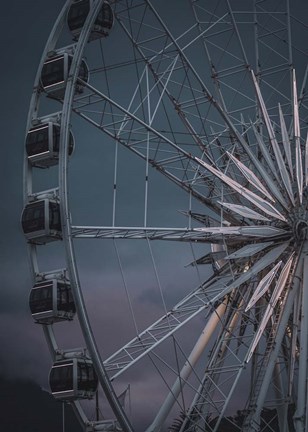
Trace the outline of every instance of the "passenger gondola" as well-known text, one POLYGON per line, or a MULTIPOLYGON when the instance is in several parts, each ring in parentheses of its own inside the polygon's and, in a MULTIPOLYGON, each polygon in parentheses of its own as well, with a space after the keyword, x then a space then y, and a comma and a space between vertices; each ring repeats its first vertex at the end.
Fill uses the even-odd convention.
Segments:
POLYGON ((27 204, 22 213, 22 226, 25 236, 30 243, 38 244, 42 244, 62 238, 61 222, 60 217, 60 207, 58 202, 47 199, 42 199, 27 204))
MULTIPOLYGON (((51 97, 58 99, 63 99, 64 97, 67 82, 69 75, 73 57, 70 53, 64 53, 62 54, 53 56, 47 59, 44 63, 41 73, 41 83, 42 87, 47 94, 51 97)), ((81 63, 79 69, 78 78, 85 82, 88 82, 89 74, 88 67, 83 59, 81 63)), ((75 92, 82 93, 84 88, 84 86, 79 80, 76 84, 75 92)))
MULTIPOLYGON (((50 121, 42 123, 39 125, 31 128, 27 134, 26 143, 26 150, 28 157, 28 159, 32 166, 43 168, 58 164, 59 158, 60 127, 59 125, 50 121)), ((70 131, 68 151, 69 157, 72 153, 74 148, 74 139, 72 134, 70 131)))
MULTIPOLYGON (((80 34, 89 12, 91 3, 91 0, 77 0, 71 4, 68 14, 67 19, 68 26, 75 40, 77 40, 80 34)), ((96 39, 101 38, 108 36, 111 29, 113 25, 114 18, 113 17, 113 12, 109 2, 105 1, 96 19, 90 34, 89 40, 91 41, 96 39)))
POLYGON ((49 378, 49 382, 52 394, 57 399, 65 400, 88 399, 92 399, 96 392, 98 384, 98 380, 92 362, 86 358, 74 358, 55 362, 50 372, 49 378))
POLYGON ((29 304, 32 316, 37 323, 44 324, 51 324, 58 321, 67 320, 72 320, 76 310, 69 282, 53 279, 36 283, 31 290, 29 300, 29 304))

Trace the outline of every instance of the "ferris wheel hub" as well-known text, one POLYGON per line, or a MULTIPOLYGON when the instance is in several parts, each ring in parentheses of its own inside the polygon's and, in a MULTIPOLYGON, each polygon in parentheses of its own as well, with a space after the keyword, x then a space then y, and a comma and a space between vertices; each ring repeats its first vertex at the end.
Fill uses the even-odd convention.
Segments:
POLYGON ((300 241, 301 240, 307 239, 307 233, 308 221, 303 219, 299 219, 295 221, 295 222, 293 230, 295 235, 296 240, 300 241))

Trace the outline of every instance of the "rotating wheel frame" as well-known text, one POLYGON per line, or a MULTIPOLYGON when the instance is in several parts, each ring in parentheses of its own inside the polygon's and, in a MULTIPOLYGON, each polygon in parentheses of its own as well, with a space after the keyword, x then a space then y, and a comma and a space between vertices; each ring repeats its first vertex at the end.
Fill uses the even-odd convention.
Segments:
MULTIPOLYGON (((254 76, 231 5, 226 1, 226 13, 213 12, 208 22, 203 17, 209 15, 200 2, 191 2, 195 25, 175 39, 149 0, 134 7, 123 1, 111 2, 117 22, 138 54, 138 62, 145 64, 143 75, 137 78, 140 94, 136 91, 127 108, 88 82, 86 66, 83 57, 89 40, 98 38, 93 32, 105 1, 89 1, 89 11, 75 43, 59 50, 57 46, 72 1, 66 2, 47 42, 37 74, 29 111, 27 133, 43 125, 54 141, 45 151, 49 156, 25 154, 24 203, 23 225, 29 244, 34 288, 49 293, 52 312, 33 317, 42 324, 54 363, 53 370, 78 376, 82 367, 90 377, 92 364, 116 420, 106 421, 89 421, 79 401, 95 394, 94 377, 91 385, 72 389, 69 398, 85 430, 134 430, 110 381, 137 362, 204 310, 209 320, 173 384, 169 386, 169 393, 148 431, 159 431, 208 342, 207 335, 219 337, 211 350, 205 372, 197 387, 191 387, 196 394, 184 415, 180 431, 192 431, 200 427, 210 431, 219 431, 236 388, 249 368, 252 382, 244 420, 237 430, 259 430, 263 408, 271 379, 276 389, 275 399, 283 401, 276 415, 280 428, 287 420, 285 412, 306 393, 300 383, 308 372, 296 353, 300 348, 307 357, 305 338, 307 332, 304 306, 307 301, 298 280, 308 280, 305 269, 307 216, 305 140, 300 134, 300 115, 306 119, 305 90, 307 73, 298 89, 292 65, 291 48, 279 67, 271 65, 264 72, 256 60, 254 76), (208 281, 202 283, 160 319, 103 362, 91 328, 79 280, 73 238, 152 239, 215 244, 211 253, 199 258, 199 264, 212 262, 215 272, 208 281), (113 222, 110 227, 73 226, 69 203, 68 172, 73 112, 144 160, 146 164, 146 191, 148 186, 148 168, 152 166, 189 195, 188 223, 186 228, 148 228, 145 204, 144 227, 117 227, 113 222), (57 344, 53 329, 54 322, 73 319, 75 307, 87 349, 61 351, 57 344), (63 270, 44 272, 39 269, 38 256, 45 243, 62 240, 66 261, 63 270), (58 167, 58 187, 33 193, 34 172, 43 167, 58 167), (190 46, 195 44, 203 50, 213 81, 209 88, 194 66, 190 46), (40 115, 40 102, 47 94, 47 99, 61 101, 62 111, 40 115), (237 42, 237 49, 228 68, 211 49, 220 50, 228 57, 228 43, 233 37, 237 42), (51 84, 42 80, 42 70, 61 67, 64 79, 51 84), (168 102, 177 117, 167 115, 162 124, 169 124, 169 132, 157 127, 157 109, 164 111, 168 102), (105 108, 106 116, 99 122, 88 113, 94 102, 105 108), (64 311, 58 300, 60 290, 69 299, 72 293, 74 305, 64 311), (277 87, 264 103, 260 87, 262 79, 271 89, 278 80, 277 87), (209 209, 202 214, 192 209, 192 199, 209 209), (36 227, 30 227, 31 218, 35 211, 41 212, 36 227), (177 144, 184 129, 189 136, 186 144, 177 144), (286 81, 292 81, 291 91, 282 92, 286 81), (284 102, 282 108, 273 108, 281 95, 284 102), (54 145, 57 138, 52 130, 59 127, 58 148, 54 145), (239 91, 232 77, 243 82, 239 91), (232 104, 236 98, 243 115, 232 104), (233 102, 228 106, 228 93, 233 102)), ((281 10, 276 11, 275 19, 284 30, 273 31, 274 37, 281 31, 288 35, 287 45, 291 46, 288 6, 286 18, 280 20, 281 10)), ((305 408, 298 403, 295 418, 296 431, 304 430, 305 408)), ((264 13, 255 0, 253 14, 255 20, 264 13)), ((262 38, 254 32, 255 42, 262 38)))

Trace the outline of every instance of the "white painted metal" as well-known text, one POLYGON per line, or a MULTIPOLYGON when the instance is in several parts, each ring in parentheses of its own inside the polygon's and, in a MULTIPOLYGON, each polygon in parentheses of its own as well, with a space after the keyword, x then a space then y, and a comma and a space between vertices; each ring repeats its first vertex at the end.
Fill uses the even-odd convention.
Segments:
POLYGON ((225 259, 232 259, 250 257, 270 246, 274 243, 272 242, 265 242, 267 243, 262 243, 250 244, 243 247, 239 249, 235 252, 226 256, 225 259))
MULTIPOLYGON (((259 148, 262 154, 264 159, 269 167, 272 174, 277 181, 280 182, 280 178, 278 174, 272 158, 263 140, 263 138, 257 130, 255 125, 253 124, 252 123, 252 128, 259 148)), ((282 196, 280 191, 275 190, 275 195, 279 202, 283 204, 285 208, 287 205, 284 200, 282 196)), ((266 174, 265 179, 267 179, 267 182, 269 188, 273 183, 273 182, 269 177, 267 173, 266 174)))
POLYGON ((203 286, 199 287, 178 304, 166 315, 162 317, 126 345, 103 362, 107 370, 114 370, 118 371, 111 377, 114 379, 124 372, 160 344, 168 337, 175 332, 201 312, 216 302, 222 299, 233 290, 239 287, 251 279, 251 277, 261 272, 284 252, 288 245, 286 242, 271 250, 249 268, 244 271, 239 277, 233 280, 232 275, 215 278, 203 286))
POLYGON ((275 202, 275 201, 268 191, 254 173, 233 155, 227 151, 228 156, 229 156, 238 168, 243 174, 244 176, 249 182, 269 199, 273 202, 275 202))
POLYGON ((305 146, 305 186, 307 186, 308 184, 308 132, 307 134, 305 146))
MULTIPOLYGON (((117 420, 90 422, 80 403, 75 400, 74 408, 85 431, 118 429, 134 432, 139 426, 131 425, 116 396, 110 381, 124 380, 135 365, 147 358, 155 364, 174 372, 167 355, 163 360, 163 342, 171 341, 206 312, 216 309, 193 351, 185 354, 186 363, 178 366, 179 376, 149 429, 159 431, 178 395, 188 387, 196 392, 180 431, 191 432, 197 430, 219 431, 233 400, 238 396, 241 380, 250 381, 250 395, 246 403, 245 420, 239 429, 251 432, 258 429, 269 388, 279 411, 279 432, 284 432, 283 423, 290 420, 284 412, 293 400, 298 402, 295 423, 298 432, 305 429, 307 386, 307 335, 304 294, 305 277, 301 281, 302 251, 307 229, 307 200, 303 186, 308 184, 308 141, 303 155, 300 138, 301 110, 305 111, 306 71, 298 98, 292 54, 291 25, 288 1, 284 9, 276 11, 267 8, 271 2, 254 1, 252 10, 236 11, 231 1, 221 2, 218 8, 201 0, 190 0, 193 19, 175 36, 151 1, 143 0, 133 5, 124 0, 110 1, 117 23, 112 30, 121 31, 135 53, 131 62, 116 58, 114 63, 97 69, 106 85, 84 83, 84 94, 74 94, 79 64, 88 47, 87 40, 102 0, 93 0, 78 42, 61 50, 73 54, 73 60, 59 117, 61 121, 61 139, 59 181, 63 244, 66 254, 66 264, 89 357, 94 364, 109 403, 117 420), (103 239, 157 240, 210 243, 226 254, 212 276, 204 283, 199 273, 200 284, 170 310, 104 361, 95 341, 83 299, 74 252, 74 242, 92 238, 103 239), (69 126, 75 122, 73 113, 117 142, 145 161, 143 226, 117 226, 117 177, 120 172, 116 156, 112 219, 112 226, 86 226, 73 224, 69 204, 67 151, 69 126), (189 195, 188 228, 150 227, 150 166, 154 168, 189 195), (112 74, 113 66, 126 68, 128 62, 135 68, 135 74, 127 73, 126 79, 136 78, 133 91, 123 103, 117 92, 109 91, 108 75, 112 74), (242 28, 254 26, 254 59, 250 55, 242 28), (193 369, 203 348, 212 343, 209 357, 201 372, 193 369), (293 111, 293 140, 286 127, 287 113, 293 111), (200 388, 192 387, 189 382, 192 370, 199 374, 200 388), (202 51, 199 61, 208 61, 200 69, 194 61, 196 47, 202 51), (258 58, 265 48, 271 51, 267 64, 258 58), (221 330, 215 341, 210 338, 219 319, 221 330), (266 40, 280 39, 282 53, 266 40), (284 73, 291 75, 291 88, 284 84, 284 73), (269 139, 265 138, 261 117, 263 117, 269 139), (287 33, 287 37, 274 27, 279 24, 287 33), (213 86, 205 74, 210 71, 213 86), (287 381, 288 394, 282 389, 287 381)), ((29 112, 28 130, 39 115, 40 103, 44 96, 39 87, 40 72, 47 53, 57 48, 70 0, 62 11, 49 39, 38 70, 29 112)), ((24 182, 25 204, 34 199, 33 170, 25 157, 24 182)), ((52 359, 66 354, 59 350, 52 326, 43 326, 52 359)), ((41 274, 38 246, 29 244, 33 281, 41 274)))
POLYGON ((295 277, 292 284, 292 289, 287 292, 285 300, 283 302, 283 308, 276 326, 275 326, 273 334, 274 337, 268 343, 272 346, 268 353, 267 363, 265 368, 263 371, 261 386, 258 390, 254 397, 251 398, 250 405, 252 408, 245 422, 243 429, 244 432, 249 432, 254 430, 258 430, 260 423, 260 417, 266 396, 273 372, 278 356, 282 341, 285 333, 285 329, 292 309, 294 300, 300 287, 299 278, 303 271, 303 257, 301 257, 296 266, 295 277))
POLYGON ((253 204, 255 205, 265 213, 275 218, 277 218, 283 221, 286 221, 286 218, 278 211, 273 206, 273 205, 268 202, 251 191, 241 185, 237 182, 210 165, 198 158, 196 158, 197 161, 217 177, 222 180, 225 184, 229 186, 241 195, 242 195, 247 199, 253 204))
POLYGON ((283 290, 289 276, 289 272, 293 261, 293 256, 291 256, 288 261, 282 269, 279 278, 272 294, 257 331, 250 347, 248 356, 246 361, 249 362, 255 349, 259 342, 264 332, 268 322, 270 318, 274 311, 274 309, 283 290))
POLYGON ((204 351, 218 324, 222 321, 223 315, 226 309, 226 303, 221 303, 213 312, 194 347, 184 365, 178 377, 172 387, 167 397, 163 403, 152 424, 147 428, 146 432, 159 432, 175 402, 179 396, 188 379, 200 357, 204 351))
POLYGON ((219 204, 240 215, 247 218, 255 220, 261 220, 269 222, 270 220, 268 218, 253 210, 248 207, 240 205, 227 203, 219 201, 218 202, 219 204))
MULTIPOLYGON (((68 8, 72 0, 67 0, 64 4, 54 25, 47 41, 40 60, 34 82, 33 90, 30 102, 26 131, 30 129, 38 117, 38 112, 40 105, 40 99, 41 95, 40 90, 40 79, 42 67, 48 53, 54 50, 58 39, 65 24, 66 17, 68 8)), ((24 153, 23 184, 23 196, 24 206, 28 203, 33 191, 33 170, 30 164, 25 149, 24 153)), ((37 275, 39 274, 38 255, 37 245, 29 244, 28 249, 30 268, 32 279, 32 283, 35 284, 37 275)), ((49 326, 44 325, 43 328, 46 340, 50 353, 52 359, 55 360, 57 352, 59 348, 55 336, 52 326, 48 325, 49 326)), ((74 411, 80 423, 85 424, 88 420, 82 408, 79 403, 73 401, 72 404, 74 411)))
POLYGON ((299 203, 302 204, 303 190, 303 175, 302 158, 302 154, 300 140, 300 135, 299 112, 298 107, 297 88, 295 70, 293 70, 293 127, 294 131, 295 149, 295 157, 296 175, 298 190, 299 199, 299 203))
POLYGON ((284 117, 282 111, 280 103, 278 106, 279 108, 279 112, 280 124, 282 139, 285 154, 292 180, 294 179, 294 176, 292 163, 291 146, 289 137, 284 117))
POLYGON ((281 369, 280 364, 276 361, 273 374, 273 382, 275 386, 275 395, 277 400, 281 400, 282 402, 277 408, 278 421, 279 425, 279 430, 282 432, 289 432, 288 417, 288 403, 284 402, 286 398, 284 387, 284 383, 282 382, 281 369))
POLYGON ((69 134, 71 117, 71 109, 80 65, 82 60, 83 52, 96 18, 103 4, 103 0, 96 0, 92 5, 90 12, 87 17, 78 40, 72 62, 63 102, 63 107, 61 121, 60 144, 59 167, 59 176, 61 216, 62 233, 67 257, 67 264, 69 272, 71 285, 74 296, 79 321, 84 338, 101 385, 105 393, 107 399, 116 417, 124 432, 132 432, 132 427, 122 406, 117 397, 103 364, 102 358, 97 346, 88 316, 85 305, 77 271, 74 248, 72 241, 70 220, 71 220, 69 203, 68 198, 68 173, 67 175, 69 134))
POLYGON ((222 227, 202 228, 196 228, 195 230, 201 232, 205 234, 211 234, 216 235, 214 234, 231 235, 239 235, 263 238, 263 237, 282 236, 288 232, 284 230, 270 226, 262 225, 264 226, 254 226, 252 225, 247 227, 243 226, 222 227))
POLYGON ((247 227, 238 226, 230 227, 192 228, 194 229, 174 228, 161 228, 149 227, 145 228, 139 227, 108 227, 72 226, 72 236, 75 238, 95 238, 99 239, 108 238, 147 239, 156 240, 198 241, 210 243, 214 241, 216 236, 219 241, 222 235, 245 235, 249 237, 279 237, 288 234, 288 231, 268 225, 256 226, 251 225, 247 227))
POLYGON ((294 197, 290 180, 289 175, 286 169, 285 165, 273 128, 270 118, 263 99, 259 85, 256 79, 253 70, 252 72, 252 76, 255 87, 257 97, 262 113, 266 126, 269 137, 275 156, 275 158, 279 168, 281 178, 293 206, 295 205, 294 197))
POLYGON ((275 266, 259 283, 245 310, 245 312, 249 310, 264 294, 269 288, 277 272, 280 267, 282 262, 280 260, 275 266))
POLYGON ((297 405, 294 420, 296 432, 304 432, 306 422, 305 415, 307 404, 307 393, 308 389, 307 382, 307 360, 308 352, 307 348, 308 328, 308 289, 307 291, 308 283, 308 257, 307 254, 304 258, 303 276, 303 286, 301 302, 302 306, 301 310, 300 325, 300 350, 298 354, 299 356, 299 367, 297 399, 297 405))

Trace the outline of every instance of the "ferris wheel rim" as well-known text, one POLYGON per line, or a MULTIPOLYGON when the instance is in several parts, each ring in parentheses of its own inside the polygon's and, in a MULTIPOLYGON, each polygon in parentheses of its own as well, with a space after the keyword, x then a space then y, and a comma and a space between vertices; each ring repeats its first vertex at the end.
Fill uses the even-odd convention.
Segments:
MULTIPOLYGON (((64 241, 66 241, 66 247, 67 246, 68 238, 71 242, 71 234, 70 230, 72 227, 69 217, 69 209, 67 204, 64 211, 62 211, 61 214, 63 218, 63 227, 69 228, 64 237, 64 241)), ((60 152, 60 163, 62 171, 62 179, 66 176, 65 175, 67 160, 67 154, 64 144, 62 146, 63 151, 61 156, 60 152)), ((62 203, 67 201, 67 191, 65 187, 61 187, 60 183, 60 189, 62 189, 62 199, 59 201, 62 203)), ((81 43, 86 41, 90 30, 90 26, 88 30, 89 31, 82 33, 85 39, 80 38, 81 43)), ((74 261, 73 251, 70 249, 69 256, 69 261, 74 261)), ((78 64, 76 63, 74 71, 74 79, 77 80, 77 72, 78 64)), ((91 19, 93 23, 96 16, 92 15, 92 18, 89 17, 89 26, 91 23, 91 19)), ((67 147, 68 140, 66 135, 66 137, 62 138, 67 147)), ((69 120, 69 115, 67 115, 66 128, 68 128, 69 120)), ((64 105, 69 98, 68 96, 65 96, 64 105)), ((72 102, 70 101, 67 105, 71 106, 72 102)), ((82 54, 83 48, 81 48, 80 57, 82 54)), ((102 1, 96 3, 98 4, 102 3, 102 1)), ((99 7, 97 5, 97 11, 98 11, 99 7)), ((63 180, 62 180, 62 186, 64 182, 63 180)), ((73 85, 73 79, 72 81, 72 87, 73 85)), ((70 96, 72 98, 72 92, 70 96)), ((72 272, 74 275, 75 271, 72 272)), ((148 4, 151 3, 147 1, 148 4)), ((126 430, 131 430, 130 428, 126 430)), ((68 110, 71 108, 67 108, 68 110)))
POLYGON ((59 190, 63 236, 67 257, 67 263, 79 321, 82 329, 85 342, 105 394, 119 423, 125 432, 131 432, 132 428, 126 414, 117 397, 104 367, 102 359, 97 347, 88 317, 79 280, 76 264, 74 250, 71 238, 70 212, 68 199, 67 178, 68 152, 68 139, 72 102, 74 94, 74 89, 78 76, 79 66, 81 62, 84 48, 89 38, 91 29, 103 3, 103 0, 97 0, 93 5, 85 22, 77 43, 71 67, 71 73, 72 79, 67 81, 63 105, 61 124, 60 141, 59 164, 59 190))
MULTIPOLYGON (((43 65, 48 53, 53 51, 67 15, 68 10, 73 0, 67 0, 60 13, 52 29, 42 54, 35 79, 34 86, 34 90, 31 99, 29 110, 26 131, 30 130, 32 122, 36 117, 37 101, 40 95, 40 78, 43 65)), ((59 201, 63 209, 61 215, 63 219, 62 226, 70 229, 70 223, 67 224, 67 220, 65 216, 70 214, 68 205, 67 194, 67 188, 62 185, 66 183, 67 159, 67 151, 69 143, 68 130, 70 120, 71 108, 71 103, 67 102, 65 111, 62 107, 61 116, 61 131, 63 130, 63 117, 67 117, 64 126, 67 130, 67 136, 61 132, 60 138, 61 141, 59 155, 59 167, 63 175, 59 175, 59 194, 63 198, 59 201)), ((85 23, 77 44, 75 44, 76 48, 79 52, 79 60, 72 63, 71 73, 72 77, 70 85, 67 86, 66 94, 69 94, 68 99, 73 97, 74 87, 77 80, 77 76, 79 65, 82 59, 83 50, 88 40, 91 28, 104 0, 96 0, 85 23)), ((104 384, 106 396, 110 398, 115 410, 119 412, 116 416, 125 431, 132 431, 131 427, 122 407, 117 398, 106 373, 101 359, 96 348, 96 355, 100 364, 97 368, 101 380, 104 384)), ((31 174, 31 168, 29 164, 27 155, 25 150, 24 157, 24 205, 28 204, 32 189, 31 174)), ((44 334, 52 357, 54 359, 58 350, 58 346, 51 326, 43 326, 44 330, 44 334)), ((29 244, 28 247, 33 281, 38 273, 38 269, 36 251, 36 246, 29 244)), ((67 263, 73 263, 73 270, 76 270, 74 253, 69 244, 70 240, 70 235, 68 231, 68 234, 63 236, 68 256, 67 263)), ((78 401, 73 401, 74 411, 82 424, 88 422, 78 401)), ((78 283, 78 274, 76 280, 76 271, 70 271, 70 281, 74 284, 78 283)), ((91 330, 87 330, 87 335, 91 334, 91 330)), ((75 294, 78 300, 81 296, 75 294)), ((80 306, 80 301, 76 304, 80 306)), ((94 345, 92 339, 91 344, 94 345)))

